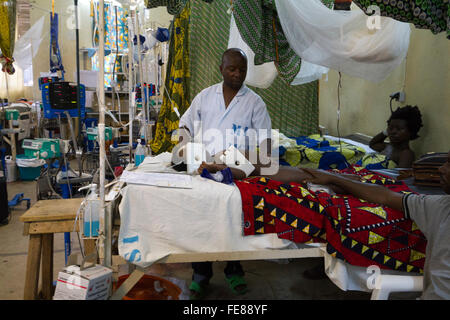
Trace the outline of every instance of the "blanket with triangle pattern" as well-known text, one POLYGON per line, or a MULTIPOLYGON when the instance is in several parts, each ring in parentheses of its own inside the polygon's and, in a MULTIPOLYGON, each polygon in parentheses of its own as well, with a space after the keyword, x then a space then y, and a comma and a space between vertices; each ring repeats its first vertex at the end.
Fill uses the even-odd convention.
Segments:
MULTIPOLYGON (((352 265, 365 267, 376 265, 383 269, 389 269, 408 272, 423 272, 425 258, 426 238, 412 220, 405 218, 402 212, 362 200, 350 195, 333 195, 323 192, 312 192, 299 183, 284 184, 267 178, 253 177, 240 181, 235 181, 241 193, 243 209, 243 228, 244 236, 271 233, 277 233, 278 237, 300 243, 322 242, 326 244, 327 253, 352 265)), ((399 182, 357 166, 353 166, 347 169, 333 171, 361 175, 363 182, 380 184, 396 192, 407 193, 413 192, 403 182, 399 182)))

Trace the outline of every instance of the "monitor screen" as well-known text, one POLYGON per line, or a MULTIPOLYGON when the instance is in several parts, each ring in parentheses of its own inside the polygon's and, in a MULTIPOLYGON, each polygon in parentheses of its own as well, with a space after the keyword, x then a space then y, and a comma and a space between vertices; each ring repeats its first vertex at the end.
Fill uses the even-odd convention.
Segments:
POLYGON ((68 82, 56 82, 49 84, 49 99, 50 105, 52 109, 60 110, 64 110, 77 109, 77 84, 71 84, 68 82))

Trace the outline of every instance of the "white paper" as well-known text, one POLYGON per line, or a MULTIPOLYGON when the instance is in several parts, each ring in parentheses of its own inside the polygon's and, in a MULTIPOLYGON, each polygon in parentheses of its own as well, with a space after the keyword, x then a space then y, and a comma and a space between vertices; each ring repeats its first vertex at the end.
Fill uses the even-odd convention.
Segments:
POLYGON ((120 180, 121 181, 131 184, 136 184, 156 186, 162 187, 179 188, 185 188, 192 189, 192 179, 191 175, 166 173, 150 172, 135 172, 126 170, 122 174, 120 180))
MULTIPOLYGON (((90 88, 96 88, 97 86, 98 75, 98 71, 84 70, 80 70, 80 83, 90 88)), ((74 79, 77 79, 77 76, 75 71, 74 74, 74 79)))

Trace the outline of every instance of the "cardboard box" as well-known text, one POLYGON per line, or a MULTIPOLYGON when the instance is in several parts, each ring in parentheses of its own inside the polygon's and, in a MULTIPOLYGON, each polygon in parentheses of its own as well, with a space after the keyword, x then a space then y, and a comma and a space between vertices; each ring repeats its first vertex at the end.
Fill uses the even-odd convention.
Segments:
POLYGON ((72 265, 64 268, 58 275, 57 283, 55 293, 53 299, 56 300, 107 300, 110 296, 112 281, 112 270, 101 265, 97 265, 80 271, 80 266, 72 265))

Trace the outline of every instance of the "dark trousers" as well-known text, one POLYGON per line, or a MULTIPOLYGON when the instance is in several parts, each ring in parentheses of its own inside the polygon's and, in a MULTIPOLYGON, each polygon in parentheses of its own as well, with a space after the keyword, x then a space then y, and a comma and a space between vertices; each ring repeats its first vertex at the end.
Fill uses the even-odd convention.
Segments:
MULTIPOLYGON (((199 282, 204 282, 208 283, 210 279, 213 275, 212 262, 193 262, 192 267, 194 272, 192 278, 193 281, 199 282)), ((228 278, 235 275, 244 276, 244 272, 242 267, 239 261, 228 261, 224 270, 225 276, 228 278)))

